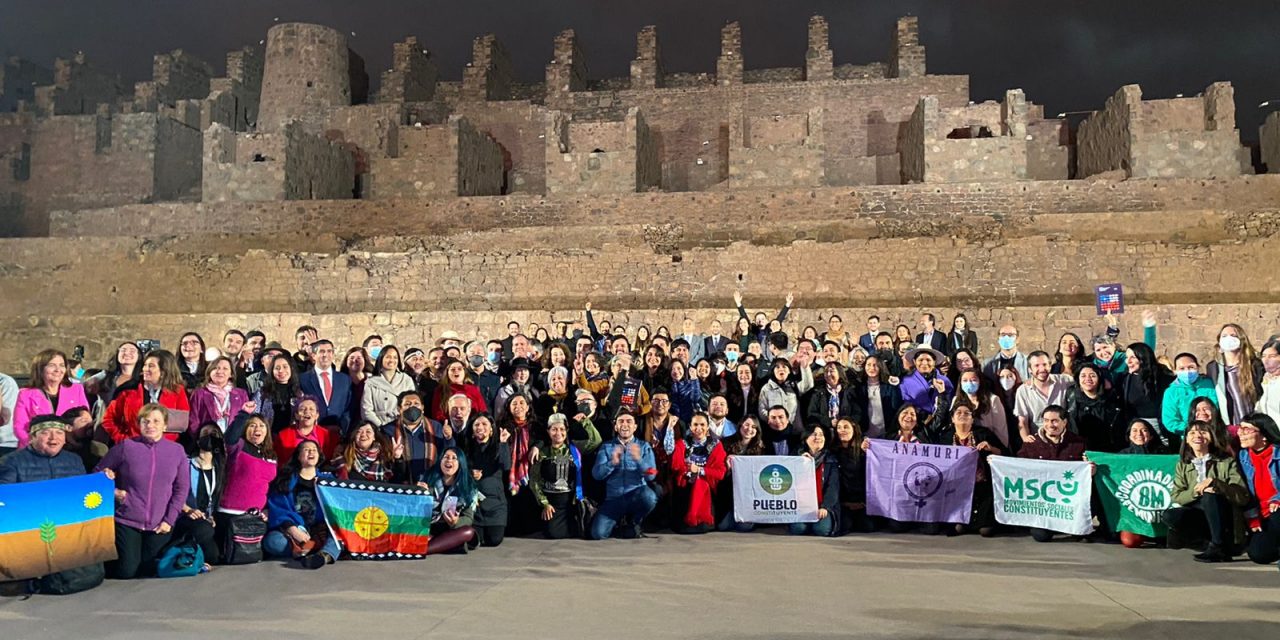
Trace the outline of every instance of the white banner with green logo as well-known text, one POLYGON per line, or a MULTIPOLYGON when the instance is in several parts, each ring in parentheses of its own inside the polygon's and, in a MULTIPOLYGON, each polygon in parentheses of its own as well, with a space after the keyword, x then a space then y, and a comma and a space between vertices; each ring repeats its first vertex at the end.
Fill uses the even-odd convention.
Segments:
POLYGON ((818 501, 813 460, 803 456, 733 456, 731 460, 734 495, 734 518, 739 523, 793 523, 818 521, 818 501))
POLYGON ((1074 535, 1084 535, 1093 532, 1090 504, 1092 495, 1091 469, 1089 463, 1025 459, 991 455, 988 459, 992 473, 995 517, 999 523, 1043 529, 1074 535))

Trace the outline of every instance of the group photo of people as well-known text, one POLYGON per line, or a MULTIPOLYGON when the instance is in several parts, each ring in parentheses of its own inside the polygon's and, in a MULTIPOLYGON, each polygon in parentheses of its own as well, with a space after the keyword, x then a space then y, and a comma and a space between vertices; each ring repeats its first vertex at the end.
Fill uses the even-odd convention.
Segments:
POLYGON ((164 575, 175 544, 200 549, 199 573, 270 559, 318 570, 350 556, 326 523, 318 485, 333 480, 416 487, 431 496, 429 554, 481 553, 511 537, 553 540, 639 538, 665 533, 742 535, 765 527, 735 518, 733 466, 749 456, 802 456, 813 460, 818 520, 768 527, 775 533, 798 536, 923 535, 1001 538, 1028 536, 1038 542, 1119 544, 1143 552, 1185 553, 1189 562, 1280 562, 1280 363, 1280 339, 1223 321, 1212 344, 1163 344, 1154 311, 1142 312, 1143 336, 1122 336, 1117 316, 1105 315, 1101 331, 1066 332, 1050 344, 1027 344, 1014 324, 995 327, 996 344, 983 344, 966 314, 847 318, 826 310, 824 326, 794 326, 791 294, 777 310, 749 312, 737 292, 737 313, 700 324, 688 316, 672 327, 612 324, 586 305, 578 319, 544 327, 511 320, 501 336, 465 336, 441 326, 434 344, 397 344, 394 335, 369 335, 356 345, 334 339, 309 325, 275 337, 253 328, 120 342, 103 362, 84 362, 82 350, 42 344, 18 379, 0 373, 0 486, 104 473, 114 485, 114 559, 98 570, 107 578, 122 580, 164 575), (1166 535, 1154 537, 1121 530, 1095 505, 1093 534, 1078 536, 999 523, 992 500, 992 456, 1090 463, 1088 453, 1177 456, 1171 504, 1156 517, 1166 535), (868 447, 876 441, 967 447, 979 455, 971 512, 966 523, 897 521, 868 511, 868 447))

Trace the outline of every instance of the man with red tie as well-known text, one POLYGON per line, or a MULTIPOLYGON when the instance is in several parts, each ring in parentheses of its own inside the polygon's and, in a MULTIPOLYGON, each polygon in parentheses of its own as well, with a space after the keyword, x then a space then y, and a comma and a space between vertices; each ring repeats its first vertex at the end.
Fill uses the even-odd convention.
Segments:
POLYGON ((344 437, 349 429, 352 384, 348 375, 337 370, 334 366, 335 348, 331 341, 323 339, 310 343, 315 365, 312 369, 301 374, 299 382, 302 393, 321 399, 319 424, 332 428, 337 428, 344 437))

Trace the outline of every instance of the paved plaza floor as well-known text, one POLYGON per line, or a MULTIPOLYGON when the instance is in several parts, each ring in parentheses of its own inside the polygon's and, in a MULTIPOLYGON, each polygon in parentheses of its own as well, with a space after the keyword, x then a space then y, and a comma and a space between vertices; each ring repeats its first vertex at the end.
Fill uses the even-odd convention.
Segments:
POLYGON ((452 638, 805 638, 1192 638, 1218 640, 1274 634, 1280 619, 1280 570, 1243 561, 1213 566, 1192 562, 1191 552, 1068 542, 1039 544, 1024 536, 983 539, 973 536, 953 538, 880 534, 829 539, 792 538, 771 530, 749 534, 659 535, 650 539, 600 542, 511 539, 498 548, 416 561, 339 563, 314 572, 273 563, 221 568, 198 578, 113 582, 73 597, 0 598, 0 638, 7 640, 82 638, 216 638, 237 640, 303 638, 381 639, 452 638))

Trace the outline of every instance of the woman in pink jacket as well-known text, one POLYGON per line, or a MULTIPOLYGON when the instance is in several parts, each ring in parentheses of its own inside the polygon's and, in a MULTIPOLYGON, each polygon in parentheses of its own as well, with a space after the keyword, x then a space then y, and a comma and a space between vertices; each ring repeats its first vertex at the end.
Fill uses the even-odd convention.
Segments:
POLYGON ((27 387, 20 390, 14 409, 14 431, 21 448, 25 448, 29 442, 28 427, 33 417, 50 414, 61 414, 73 408, 90 406, 82 386, 73 382, 67 374, 66 355, 60 351, 49 349, 37 354, 33 360, 27 387))

